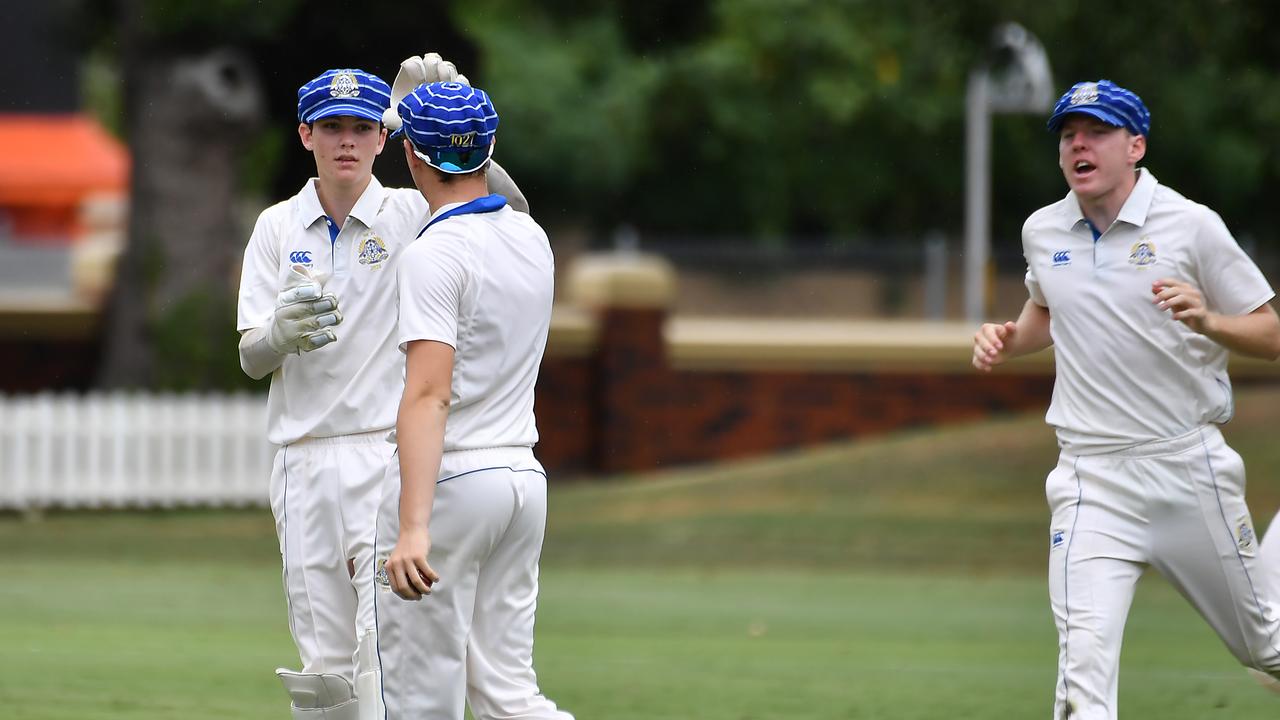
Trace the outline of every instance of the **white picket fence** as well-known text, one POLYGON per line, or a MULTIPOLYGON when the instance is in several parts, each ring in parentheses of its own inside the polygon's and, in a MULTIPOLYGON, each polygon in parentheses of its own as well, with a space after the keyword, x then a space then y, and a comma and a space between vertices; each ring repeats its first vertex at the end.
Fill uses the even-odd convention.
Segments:
POLYGON ((266 440, 266 398, 254 395, 108 393, 80 395, 48 393, 28 396, 0 396, 0 509, 213 506, 266 504, 273 448, 266 440))

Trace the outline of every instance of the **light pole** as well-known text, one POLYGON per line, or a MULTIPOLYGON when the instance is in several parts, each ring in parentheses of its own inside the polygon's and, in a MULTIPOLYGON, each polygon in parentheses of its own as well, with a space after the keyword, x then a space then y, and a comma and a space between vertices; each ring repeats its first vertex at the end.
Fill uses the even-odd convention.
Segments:
POLYGON ((987 311, 987 271, 990 254, 990 151, 991 113, 1042 113, 1052 107, 1054 89, 1047 56, 1040 42, 1026 29, 1015 23, 1006 23, 995 28, 987 58, 970 72, 966 96, 966 194, 964 284, 965 292, 965 317, 971 324, 984 321, 987 311))

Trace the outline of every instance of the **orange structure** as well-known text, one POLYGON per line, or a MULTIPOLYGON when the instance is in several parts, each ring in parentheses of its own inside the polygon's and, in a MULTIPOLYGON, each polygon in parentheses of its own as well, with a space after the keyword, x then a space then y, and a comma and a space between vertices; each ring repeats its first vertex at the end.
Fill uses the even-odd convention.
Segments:
POLYGON ((125 146, 105 131, 94 119, 81 114, 41 115, 0 115, 0 147, 4 147, 4 159, 0 164, 0 211, 9 217, 13 240, 23 242, 68 242, 83 232, 81 209, 84 201, 92 196, 106 194, 123 196, 127 193, 131 160, 125 146))

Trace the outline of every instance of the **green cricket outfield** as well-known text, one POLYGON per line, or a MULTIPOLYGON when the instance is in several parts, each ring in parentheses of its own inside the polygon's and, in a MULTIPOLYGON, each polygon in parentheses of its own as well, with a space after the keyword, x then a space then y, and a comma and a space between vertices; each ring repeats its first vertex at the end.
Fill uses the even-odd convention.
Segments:
MULTIPOLYGON (((578 717, 617 720, 789 720, 1048 717, 1057 651, 1042 570, 1048 541, 1042 479, 1056 458, 1052 434, 1034 416, 898 435, 776 457, 604 482, 553 483, 536 650, 540 679, 546 693, 578 717)), ((50 514, 42 518, 0 517, 0 716, 28 720, 288 718, 287 700, 271 670, 296 663, 284 612, 275 539, 268 511, 254 510, 50 514)), ((1273 718, 1280 712, 1280 699, 1253 684, 1194 611, 1154 574, 1142 583, 1130 620, 1122 662, 1121 705, 1126 717, 1176 720, 1273 718)), ((1260 532, 1280 504, 1280 446, 1272 439, 1278 390, 1241 391, 1238 418, 1224 432, 1249 465, 1251 503, 1260 532)))

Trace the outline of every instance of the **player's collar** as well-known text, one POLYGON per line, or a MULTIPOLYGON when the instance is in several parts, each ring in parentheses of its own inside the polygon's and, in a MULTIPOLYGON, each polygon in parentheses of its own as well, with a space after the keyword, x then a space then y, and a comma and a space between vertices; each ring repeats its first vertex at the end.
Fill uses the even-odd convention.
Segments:
POLYGON ((499 194, 491 194, 486 196, 472 200, 466 203, 454 203, 443 206, 433 213, 428 223, 423 228, 418 235, 419 238, 432 226, 451 217, 467 214, 474 214, 495 212, 506 206, 507 202, 506 198, 499 194))
POLYGON ((372 227, 383 201, 384 189, 376 177, 371 175, 369 184, 349 213, 349 217, 354 217, 367 227, 372 227))
MULTIPOLYGON (((384 188, 375 176, 371 176, 369 183, 347 217, 354 217, 367 227, 372 227, 382 203, 384 195, 384 188)), ((304 228, 309 228, 316 222, 326 217, 326 213, 320 202, 316 185, 318 178, 310 178, 298 196, 298 218, 304 228)))
POLYGON ((316 222, 325 217, 325 212, 320 202, 316 188, 317 178, 310 178, 298 194, 298 219, 304 229, 310 227, 316 222))
POLYGON ((1145 224, 1158 183, 1155 177, 1145 168, 1140 168, 1137 182, 1117 216, 1117 221, 1122 221, 1139 227, 1145 224))
MULTIPOLYGON (((1116 220, 1136 226, 1142 226, 1146 220, 1159 181, 1145 168, 1138 168, 1139 177, 1117 216, 1116 220)), ((1063 218, 1065 229, 1072 230, 1087 219, 1073 190, 1069 191, 1065 199, 1065 209, 1063 218)))

